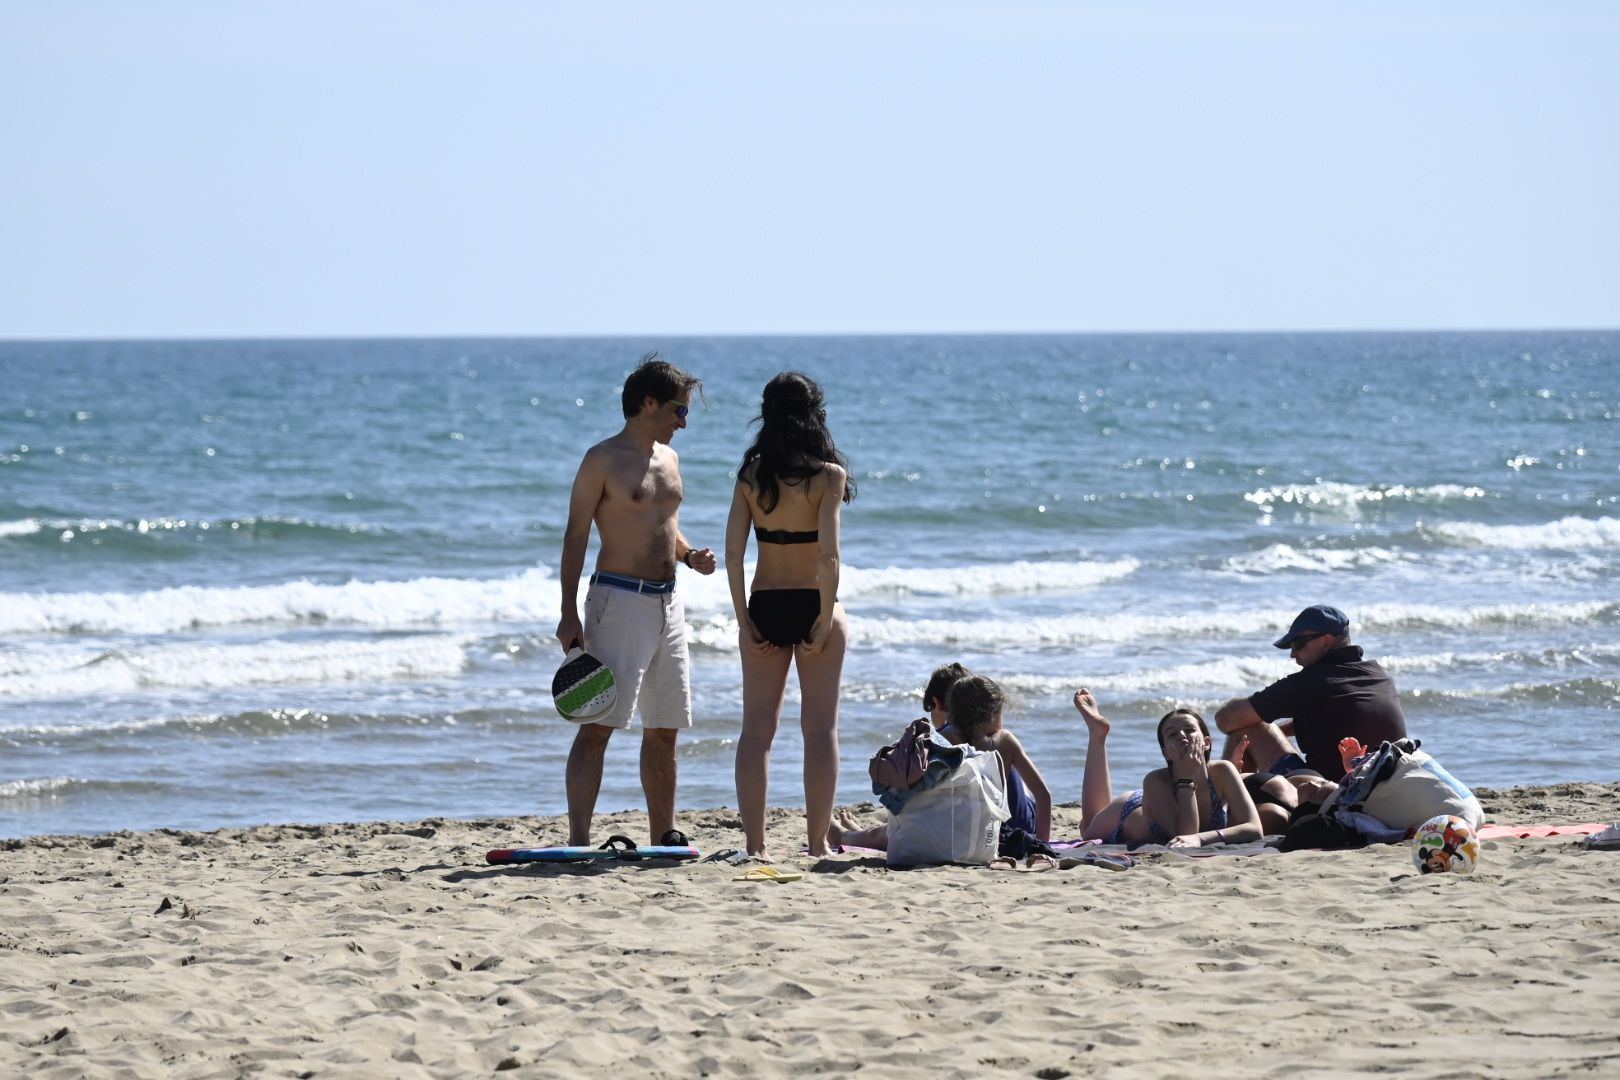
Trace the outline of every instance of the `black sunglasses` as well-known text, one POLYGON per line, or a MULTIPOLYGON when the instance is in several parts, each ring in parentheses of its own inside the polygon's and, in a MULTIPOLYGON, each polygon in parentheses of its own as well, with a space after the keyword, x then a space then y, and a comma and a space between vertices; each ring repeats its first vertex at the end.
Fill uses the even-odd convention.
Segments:
POLYGON ((1312 641, 1323 636, 1329 636, 1324 632, 1298 636, 1290 641, 1289 646, 1289 651, 1293 652, 1312 641))

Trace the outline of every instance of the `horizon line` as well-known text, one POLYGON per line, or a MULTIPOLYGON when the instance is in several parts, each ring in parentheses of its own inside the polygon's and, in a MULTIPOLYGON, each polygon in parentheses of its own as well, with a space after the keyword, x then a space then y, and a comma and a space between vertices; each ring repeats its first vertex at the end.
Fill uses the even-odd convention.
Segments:
POLYGON ((1484 326, 1472 327, 1289 328, 1232 329, 997 330, 690 332, 592 332, 362 333, 185 334, 166 336, 36 336, 0 337, 0 345, 59 344, 154 344, 279 342, 609 340, 785 339, 804 338, 852 339, 857 338, 1126 337, 1313 335, 1581 333, 1620 333, 1620 326, 1484 326))

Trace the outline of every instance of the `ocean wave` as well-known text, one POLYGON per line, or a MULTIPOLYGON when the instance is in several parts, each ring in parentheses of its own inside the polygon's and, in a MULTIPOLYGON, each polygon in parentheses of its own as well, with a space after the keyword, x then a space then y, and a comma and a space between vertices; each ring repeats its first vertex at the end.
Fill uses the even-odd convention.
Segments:
POLYGON ((840 575, 840 590, 844 598, 882 596, 967 596, 1076 591, 1130 576, 1138 570, 1140 564, 1134 557, 1109 561, 1047 562, 1018 561, 1002 564, 933 568, 900 568, 869 569, 849 568, 840 575))
POLYGON ((1261 575, 1289 571, 1323 573, 1385 566, 1393 563, 1412 560, 1415 556, 1388 548, 1374 547, 1348 549, 1298 548, 1278 542, 1258 551, 1230 557, 1223 564, 1225 569, 1242 574, 1261 575))
POLYGON ((1591 519, 1570 516, 1553 522, 1536 525, 1488 525, 1472 522, 1451 522, 1435 524, 1426 528, 1431 534, 1453 542, 1478 547, 1520 550, 1565 550, 1620 547, 1620 519, 1606 517, 1591 519))
POLYGON ((167 785, 145 781, 96 780, 67 776, 55 776, 14 780, 0 783, 0 801, 14 802, 53 801, 80 795, 107 792, 118 792, 128 794, 150 794, 168 791, 167 785))
MULTIPOLYGON (((203 628, 268 624, 331 624, 382 627, 475 625, 489 623, 535 623, 549 630, 557 621, 561 599, 560 584, 547 567, 537 567, 514 577, 495 579, 422 578, 404 581, 353 581, 339 585, 298 581, 266 586, 221 587, 185 586, 140 593, 0 593, 0 634, 170 633, 203 628)), ((1138 567, 1134 558, 1100 562, 1022 562, 966 567, 866 569, 846 566, 841 577, 841 593, 846 600, 869 596, 926 595, 983 595, 1078 590, 1131 574, 1138 567)), ((687 612, 702 615, 731 611, 730 587, 723 572, 705 576, 681 571, 678 583, 687 612)))
POLYGON ((543 567, 512 578, 486 580, 429 578, 400 581, 356 581, 335 585, 299 581, 267 586, 218 587, 186 586, 136 593, 0 593, 0 634, 83 633, 161 634, 202 628, 264 624, 339 624, 388 627, 453 625, 486 622, 555 622, 560 601, 560 586, 543 567))
POLYGON ((523 709, 474 708, 447 714, 330 712, 306 708, 280 708, 227 713, 176 714, 126 720, 109 724, 19 725, 0 726, 0 738, 16 746, 46 740, 54 746, 78 740, 105 747, 120 739, 160 736, 265 738, 316 733, 369 731, 382 735, 426 729, 489 726, 508 728, 551 726, 557 721, 548 696, 540 695, 527 700, 523 709))
POLYGON ((103 694, 152 689, 224 689, 247 686, 380 681, 411 678, 441 678, 460 674, 466 666, 465 637, 432 635, 363 642, 262 643, 250 645, 179 646, 105 652, 70 667, 61 657, 42 653, 32 669, 0 673, 0 698, 33 699, 103 694))
POLYGON ((0 782, 0 799, 49 796, 84 781, 77 778, 65 776, 30 778, 4 782, 0 782))
MULTIPOLYGON (((859 645, 945 644, 1001 651, 1016 648, 1069 646, 1090 643, 1116 643, 1155 638, 1185 637, 1193 639, 1268 638, 1287 625, 1294 612, 1252 610, 1172 615, 1079 614, 1040 618, 968 620, 921 620, 851 617, 850 642, 859 645)), ((1611 622, 1620 617, 1620 602, 1587 601, 1562 603, 1444 607, 1433 605, 1376 605, 1347 612, 1357 633, 1423 629, 1457 630, 1522 625, 1564 626, 1592 622, 1611 622)))
POLYGON ((1567 649, 1555 648, 1536 650, 1506 650, 1491 652, 1447 652, 1383 657, 1380 662, 1393 674, 1422 674, 1468 668, 1496 669, 1509 667, 1565 670, 1571 667, 1599 665, 1620 660, 1620 647, 1593 643, 1573 646, 1567 649))
POLYGON ((0 538, 25 538, 32 544, 89 543, 114 546, 132 552, 165 539, 206 536, 264 542, 287 539, 342 541, 358 537, 393 536, 396 530, 369 523, 339 523, 273 515, 212 519, 161 516, 137 519, 29 519, 0 523, 0 538))
POLYGON ((1516 682, 1502 686, 1473 689, 1431 688, 1402 689, 1402 696, 1418 700, 1440 700, 1458 702, 1499 701, 1517 705, 1540 706, 1555 705, 1612 707, 1615 700, 1620 699, 1620 679, 1585 677, 1558 682, 1516 682))
POLYGON ((1270 486, 1246 493, 1243 498, 1268 515, 1289 508, 1332 514, 1351 519, 1361 517, 1367 509, 1393 504, 1425 505, 1483 499, 1489 496, 1485 489, 1474 486, 1451 484, 1412 486, 1400 484, 1356 484, 1321 480, 1317 483, 1270 486))

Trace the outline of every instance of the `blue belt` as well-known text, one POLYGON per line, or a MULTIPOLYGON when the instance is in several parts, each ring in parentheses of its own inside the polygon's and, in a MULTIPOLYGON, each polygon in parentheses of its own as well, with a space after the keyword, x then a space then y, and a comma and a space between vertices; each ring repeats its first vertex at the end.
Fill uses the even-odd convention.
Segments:
POLYGON ((638 593, 651 594, 670 594, 674 592, 676 583, 673 579, 663 582, 647 580, 632 576, 598 571, 591 575, 590 581, 591 585, 601 585, 638 593))

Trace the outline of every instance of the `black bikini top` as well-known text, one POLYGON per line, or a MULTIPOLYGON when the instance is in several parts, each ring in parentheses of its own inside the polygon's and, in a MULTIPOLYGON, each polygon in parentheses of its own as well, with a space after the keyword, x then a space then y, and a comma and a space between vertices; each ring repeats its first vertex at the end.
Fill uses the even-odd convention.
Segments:
POLYGON ((757 540, 762 543, 783 544, 792 544, 813 543, 818 540, 818 530, 801 531, 771 530, 755 525, 754 533, 757 540))

